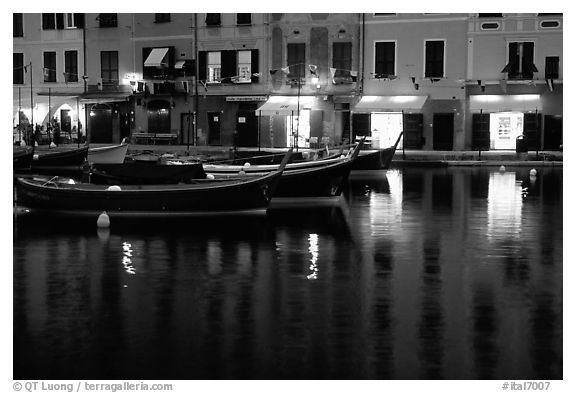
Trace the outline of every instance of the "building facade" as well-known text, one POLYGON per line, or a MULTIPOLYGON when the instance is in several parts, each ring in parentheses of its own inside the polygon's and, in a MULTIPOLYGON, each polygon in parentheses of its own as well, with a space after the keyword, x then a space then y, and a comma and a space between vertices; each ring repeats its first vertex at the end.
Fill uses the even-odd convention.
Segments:
POLYGON ((389 146, 404 132, 400 147, 431 150, 514 149, 521 134, 530 149, 559 149, 562 144, 562 14, 338 14, 322 13, 250 14, 234 13, 212 14, 136 14, 14 14, 14 76, 13 93, 14 125, 60 123, 63 130, 81 129, 91 143, 116 143, 127 137, 134 143, 169 143, 193 146, 318 147, 367 136, 372 148, 389 146))
POLYGON ((82 75, 84 75, 84 14, 41 13, 13 13, 13 123, 19 140, 23 131, 30 125, 42 125, 44 137, 48 139, 52 136, 47 134, 48 124, 53 125, 57 123, 66 136, 72 139, 82 121, 82 112, 79 97, 84 92, 82 75))

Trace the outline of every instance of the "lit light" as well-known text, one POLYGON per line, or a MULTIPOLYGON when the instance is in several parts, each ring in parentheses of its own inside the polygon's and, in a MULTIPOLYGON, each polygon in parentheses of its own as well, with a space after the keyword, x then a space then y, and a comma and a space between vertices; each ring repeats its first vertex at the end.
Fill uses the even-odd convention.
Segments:
POLYGON ((316 76, 311 78, 312 84, 318 85, 317 84, 319 83, 319 78, 316 76))
POLYGON ((539 101, 540 97, 540 95, 536 94, 524 94, 520 95, 516 95, 512 96, 515 101, 527 102, 534 101, 539 101))
POLYGON ((473 101, 480 102, 498 102, 502 100, 502 96, 498 95, 478 95, 476 96, 472 96, 469 98, 473 101))
POLYGON ((408 103, 415 102, 421 97, 417 96, 395 96, 391 97, 392 102, 399 103, 408 103))

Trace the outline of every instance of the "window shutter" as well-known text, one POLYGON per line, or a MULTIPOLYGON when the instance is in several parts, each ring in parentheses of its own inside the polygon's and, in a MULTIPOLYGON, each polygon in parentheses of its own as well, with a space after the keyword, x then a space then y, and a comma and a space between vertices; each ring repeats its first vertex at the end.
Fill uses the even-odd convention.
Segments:
POLYGON ((472 116, 472 149, 477 150, 490 150, 490 114, 484 113, 480 114, 475 112, 472 116))
POLYGON ((75 13, 74 15, 74 19, 75 27, 80 28, 84 28, 85 26, 85 18, 83 13, 75 13))
POLYGON ((205 51, 199 51, 198 56, 198 69, 199 71, 198 80, 205 81, 207 80, 207 52, 205 51))
POLYGON ((44 13, 42 15, 42 29, 44 30, 48 30, 55 29, 54 18, 54 14, 44 13))
POLYGON ((545 60, 545 78, 548 79, 558 79, 559 77, 559 57, 557 56, 553 56, 551 57, 546 57, 545 60))
POLYGON ((509 78, 517 76, 517 75, 519 71, 519 60, 518 47, 518 43, 514 42, 509 44, 509 57, 508 62, 510 66, 509 69, 509 78))
POLYGON ((523 134, 525 138, 528 150, 540 150, 540 132, 541 114, 531 113, 524 113, 524 125, 523 134))
POLYGON ((56 16, 56 28, 59 29, 64 29, 64 14, 62 13, 57 13, 56 16))
POLYGON ((258 49, 253 49, 251 52, 251 69, 252 73, 251 80, 252 83, 258 83, 259 81, 259 77, 254 75, 254 74, 259 72, 259 56, 258 49))
POLYGON ((522 72, 522 76, 527 79, 533 79, 533 74, 534 46, 534 42, 525 42, 523 43, 522 72))
POLYGON ((237 52, 234 50, 226 50, 221 52, 221 78, 223 78, 222 83, 232 83, 232 80, 230 78, 237 75, 237 52))
POLYGON ((403 142, 405 148, 416 149, 421 149, 423 144, 423 113, 418 113, 416 114, 404 114, 403 117, 404 129, 403 142))

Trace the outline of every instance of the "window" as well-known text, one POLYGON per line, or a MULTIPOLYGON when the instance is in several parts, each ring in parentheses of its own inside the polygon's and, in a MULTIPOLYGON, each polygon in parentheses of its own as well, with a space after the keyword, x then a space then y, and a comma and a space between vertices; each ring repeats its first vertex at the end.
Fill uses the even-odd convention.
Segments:
POLYGON ((480 18, 498 18, 503 16, 503 14, 501 13, 479 13, 478 16, 480 18))
POLYGON ((101 51, 101 76, 103 85, 119 85, 118 57, 118 51, 101 51))
POLYGON ((386 78, 391 75, 395 75, 395 52, 396 42, 375 42, 375 63, 374 74, 376 78, 386 78))
POLYGON ((100 13, 98 17, 99 23, 99 27, 102 28, 117 27, 118 24, 117 15, 116 13, 100 13))
POLYGON ((221 14, 219 13, 207 13, 205 22, 207 26, 220 26, 221 24, 221 14))
POLYGON ((78 51, 65 51, 65 82, 78 82, 78 51))
POLYGON ((436 78, 440 78, 444 77, 444 41, 436 40, 432 41, 425 41, 425 77, 436 78))
POLYGON ((171 14, 169 13, 155 13, 155 23, 169 23, 171 20, 171 14))
POLYGON ((56 27, 56 17, 54 13, 48 14, 50 13, 42 13, 42 29, 45 30, 54 30, 56 27))
POLYGON ((494 30, 499 29, 500 25, 498 22, 487 22, 481 24, 481 29, 484 30, 494 30))
POLYGON ((208 52, 207 61, 208 74, 207 75, 207 82, 214 83, 220 83, 221 75, 221 52, 208 52))
POLYGON ((299 78, 301 79, 305 78, 305 64, 306 60, 305 55, 305 43, 291 43, 287 45, 287 64, 289 67, 289 71, 288 78, 293 79, 299 78))
POLYGON ((389 16, 394 16, 397 14, 395 13, 374 13, 375 18, 376 17, 389 16))
POLYGON ((540 27, 543 28, 558 28, 560 25, 559 21, 553 20, 547 20, 545 21, 541 21, 540 23, 540 27))
POLYGON ((236 20, 237 25, 250 25, 251 23, 251 13, 238 13, 237 16, 237 22, 236 20))
POLYGON ((510 42, 508 45, 508 63, 502 71, 504 73, 508 73, 508 79, 533 79, 533 73, 538 71, 533 62, 534 60, 534 42, 510 42))
POLYGON ((558 79, 559 77, 559 57, 557 56, 553 56, 549 57, 545 57, 545 79, 558 79))
POLYGON ((43 56, 44 60, 44 67, 43 72, 44 78, 44 82, 56 82, 56 52, 44 52, 43 56))
POLYGON ((23 14, 21 13, 13 13, 13 37, 23 37, 23 14))
POLYGON ((333 54, 332 65, 334 69, 333 79, 333 83, 339 83, 352 82, 350 71, 352 67, 352 43, 348 42, 334 42, 333 45, 333 54))
POLYGON ((24 57, 23 53, 13 53, 13 84, 23 84, 24 82, 24 57))
POLYGON ((238 77, 236 81, 238 83, 250 83, 252 74, 251 70, 252 52, 253 51, 247 50, 243 51, 237 51, 237 75, 238 77))

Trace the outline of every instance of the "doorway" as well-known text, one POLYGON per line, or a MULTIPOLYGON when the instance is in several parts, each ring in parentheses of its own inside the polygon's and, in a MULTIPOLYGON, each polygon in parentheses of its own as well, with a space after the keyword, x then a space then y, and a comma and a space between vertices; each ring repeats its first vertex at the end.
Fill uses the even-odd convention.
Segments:
POLYGON ((60 112, 61 127, 61 131, 65 132, 70 133, 72 128, 71 124, 72 122, 70 114, 70 110, 66 109, 62 109, 60 112))
POLYGON ((454 130, 454 113, 434 113, 433 118, 433 150, 453 150, 454 130))
POLYGON ((518 136, 523 134, 524 122, 524 114, 521 112, 499 112, 499 113, 490 113, 490 123, 489 127, 490 131, 490 148, 497 150, 516 150, 516 139, 518 136))
POLYGON ((220 127, 221 113, 219 112, 208 112, 208 145, 220 145, 221 143, 220 127))
POLYGON ((107 104, 96 104, 90 109, 89 116, 89 126, 88 130, 90 143, 112 143, 112 110, 107 104))
MULTIPOLYGON (((180 118, 180 135, 179 142, 183 144, 189 144, 195 146, 196 144, 194 141, 194 115, 191 111, 186 113, 181 113, 180 118)), ((202 141, 199 141, 200 144, 206 144, 202 141)))

